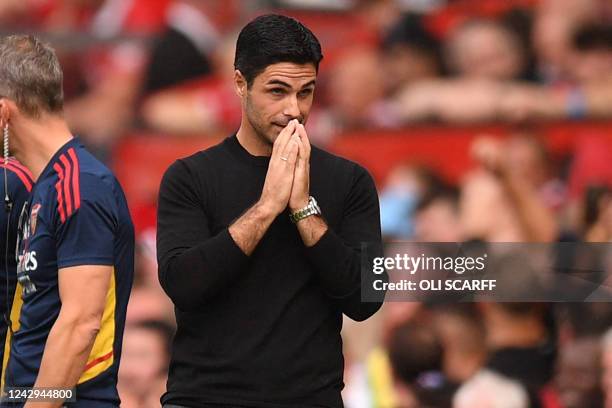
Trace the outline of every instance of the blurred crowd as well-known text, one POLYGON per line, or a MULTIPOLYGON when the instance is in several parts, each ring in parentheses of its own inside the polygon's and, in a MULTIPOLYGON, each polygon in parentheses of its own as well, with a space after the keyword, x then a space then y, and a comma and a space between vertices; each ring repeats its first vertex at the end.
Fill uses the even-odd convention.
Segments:
POLYGON ((59 49, 66 74, 67 116, 75 131, 103 153, 130 129, 145 129, 168 134, 225 134, 234 131, 239 120, 239 107, 233 91, 233 50, 238 28, 257 13, 277 10, 297 17, 309 25, 322 40, 325 57, 318 83, 316 105, 309 124, 311 136, 322 145, 347 130, 369 128, 399 128, 419 122, 467 123, 480 122, 518 122, 561 119, 606 118, 612 116, 612 24, 612 5, 606 0, 334 0, 328 2, 307 0, 223 0, 2 0, 0 20, 4 31, 25 30, 40 32, 59 49))
MULTIPOLYGON (((0 26, 3 33, 33 31, 56 46, 65 71, 66 116, 74 132, 103 159, 112 163, 113 148, 135 129, 176 138, 186 135, 224 136, 238 129, 241 108, 232 86, 234 47, 238 29, 256 14, 274 10, 298 17, 320 37, 325 56, 317 83, 315 103, 308 125, 309 137, 323 147, 347 132, 366 129, 404 129, 418 123, 440 123, 450 127, 476 123, 508 123, 520 130, 504 139, 485 135, 474 140, 471 151, 475 166, 459 183, 449 183, 433 168, 408 162, 394 168, 380 189, 382 227, 386 239, 443 242, 609 242, 612 238, 612 159, 597 139, 571 158, 554 157, 530 123, 557 120, 607 119, 612 117, 612 0, 252 0, 0 0, 0 26)), ((612 303, 469 303, 452 305, 389 301, 372 321, 358 325, 345 322, 346 407, 416 408, 429 407, 479 408, 612 408, 612 303)), ((120 376, 122 407, 155 408, 164 389, 174 324, 172 305, 158 284, 154 229, 139 232, 136 279, 129 306, 120 376)))
MULTIPOLYGON (((349 406, 485 408, 581 408, 612 407, 611 367, 609 358, 612 329, 612 303, 589 301, 583 303, 557 302, 525 302, 543 280, 541 275, 556 272, 552 268, 539 270, 523 246, 511 262, 494 268, 494 277, 509 276, 510 281, 498 280, 498 285, 517 290, 523 296, 518 301, 507 303, 482 302, 456 303, 456 299, 426 298, 421 302, 386 302, 376 320, 364 328, 346 321, 347 375, 349 406), (376 334, 368 338, 363 331, 376 334)), ((450 184, 433 168, 408 162, 393 168, 380 194, 382 226, 386 241, 478 243, 484 245, 527 242, 553 245, 557 243, 584 245, 609 242, 612 238, 612 194, 610 174, 588 172, 577 156, 569 162, 551 153, 541 137, 531 131, 524 130, 504 137, 483 136, 474 138, 471 150, 474 166, 457 184, 450 184)), ((593 274, 583 280, 603 283, 591 287, 580 300, 593 296, 594 290, 604 288, 609 301, 609 268, 595 266, 594 250, 585 261, 593 274)), ((608 164, 612 158, 605 137, 590 140, 592 150, 603 152, 608 164)), ((555 270, 574 274, 570 264, 555 270)), ((590 163, 598 161, 591 154, 590 163)))

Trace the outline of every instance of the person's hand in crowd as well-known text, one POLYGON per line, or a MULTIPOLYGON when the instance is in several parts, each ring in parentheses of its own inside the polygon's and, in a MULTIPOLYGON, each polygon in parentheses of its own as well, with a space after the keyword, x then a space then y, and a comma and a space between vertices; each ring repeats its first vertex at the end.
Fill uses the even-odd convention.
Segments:
POLYGON ((295 133, 299 147, 298 151, 297 162, 295 168, 295 173, 289 203, 289 207, 292 213, 308 206, 309 194, 309 167, 311 148, 307 133, 303 124, 297 124, 295 133))
POLYGON ((497 117, 497 103, 501 94, 502 85, 498 82, 486 80, 460 80, 436 80, 424 82, 409 86, 399 93, 398 97, 394 100, 396 112, 404 123, 408 123, 434 119, 457 123, 469 123, 492 120, 497 117))
MULTIPOLYGON (((504 90, 501 94, 497 104, 498 118, 507 122, 523 122, 529 120, 544 120, 563 119, 576 113, 568 111, 568 107, 572 104, 567 100, 572 97, 571 92, 561 92, 546 86, 533 85, 522 83, 509 83, 504 85, 504 90)), ((588 108, 584 106, 585 111, 588 108)))
POLYGON ((146 124, 154 130, 171 134, 190 134, 211 133, 216 131, 219 127, 219 119, 216 107, 212 104, 208 103, 202 103, 203 98, 201 90, 170 90, 168 91, 162 91, 146 98, 142 105, 140 112, 146 124))
POLYGON ((474 160, 480 164, 484 168, 497 175, 504 175, 505 166, 503 156, 503 146, 501 141, 495 139, 490 136, 482 136, 474 141, 471 148, 471 154, 474 160))
MULTIPOLYGON (((529 240, 535 242, 551 242, 558 234, 556 221, 553 213, 542 201, 538 192, 541 184, 535 176, 529 176, 520 168, 525 166, 520 157, 524 157, 524 153, 517 153, 525 148, 525 144, 518 139, 500 140, 486 135, 475 140, 472 146, 471 155, 486 172, 481 172, 480 176, 476 176, 464 186, 464 204, 469 201, 465 198, 471 195, 474 203, 470 218, 471 222, 464 225, 479 225, 478 229, 472 228, 472 231, 487 231, 490 235, 493 230, 509 242, 513 240, 529 240), (493 216, 489 221, 489 226, 483 226, 482 216, 488 212, 493 216), (489 191, 491 200, 488 205, 482 205, 483 198, 489 191), (494 214, 487 210, 491 208, 497 208, 494 214), (500 227, 505 221, 505 227, 500 227), (471 190, 472 194, 465 194, 471 190)), ((466 204, 463 208, 470 208, 466 204)))
POLYGON ((260 202, 275 214, 279 214, 285 210, 289 202, 294 179, 294 175, 298 153, 298 137, 295 133, 298 121, 293 119, 279 134, 274 143, 269 166, 260 200, 260 202))

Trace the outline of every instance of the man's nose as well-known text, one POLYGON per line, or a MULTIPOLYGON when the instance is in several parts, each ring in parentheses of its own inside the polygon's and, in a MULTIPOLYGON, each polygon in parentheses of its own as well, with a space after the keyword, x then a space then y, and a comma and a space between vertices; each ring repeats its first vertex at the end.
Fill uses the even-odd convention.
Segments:
POLYGON ((286 102, 283 113, 286 117, 290 117, 292 119, 299 118, 300 116, 300 112, 297 97, 297 95, 291 95, 286 98, 286 102))

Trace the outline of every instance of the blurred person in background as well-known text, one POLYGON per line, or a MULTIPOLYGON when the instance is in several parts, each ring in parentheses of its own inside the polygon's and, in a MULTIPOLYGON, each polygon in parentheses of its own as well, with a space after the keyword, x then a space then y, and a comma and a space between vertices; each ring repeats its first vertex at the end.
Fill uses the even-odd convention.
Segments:
POLYGON ((419 81, 428 80, 439 76, 443 71, 439 41, 425 28, 422 20, 418 15, 410 14, 404 17, 387 32, 382 40, 381 47, 386 94, 391 97, 404 87, 419 81))
POLYGON ((163 321, 153 320, 143 320, 126 325, 123 343, 122 360, 119 372, 118 388, 123 408, 146 408, 159 406, 159 400, 165 389, 170 357, 170 347, 174 328, 163 321))
POLYGON ((448 381, 457 384, 464 383, 479 371, 485 365, 487 358, 486 332, 476 305, 466 303, 458 305, 438 305, 430 306, 432 323, 441 340, 444 350, 443 371, 448 381))
POLYGON ((599 338, 593 337, 582 337, 563 346, 560 351, 556 374, 553 385, 554 391, 561 407, 566 408, 600 408, 604 406, 604 397, 602 389, 602 363, 601 342, 599 338))
POLYGON ((140 286, 135 286, 131 294, 126 316, 126 320, 128 323, 146 320, 158 320, 167 322, 170 324, 175 324, 174 309, 173 305, 165 294, 156 289, 140 286))
POLYGON ((426 307, 416 302, 398 302, 386 302, 382 310, 383 314, 382 336, 380 345, 368 354, 362 369, 367 380, 347 385, 353 394, 361 396, 361 404, 354 402, 351 407, 373 406, 382 408, 433 407, 448 407, 453 392, 457 385, 474 375, 484 364, 486 357, 483 328, 476 314, 468 305, 464 308, 438 306, 426 307), (363 401, 369 401, 366 405, 363 401))
POLYGON ((534 404, 539 400, 539 394, 553 377, 553 373, 556 354, 556 333, 550 326, 546 304, 538 303, 479 303, 485 327, 487 347, 490 353, 485 368, 520 382, 527 389, 534 404))
POLYGON ((392 98, 385 109, 397 124, 433 120, 460 123, 469 123, 498 120, 512 122, 535 120, 599 118, 612 117, 612 87, 609 74, 611 61, 608 10, 604 2, 593 1, 575 2, 564 0, 545 0, 537 7, 533 24, 532 42, 534 47, 537 74, 542 84, 534 84, 523 80, 531 77, 527 50, 517 36, 521 33, 493 20, 469 20, 450 32, 446 45, 447 62, 453 71, 465 75, 457 79, 444 79, 424 81, 406 87, 392 98))
POLYGON ((91 35, 97 42, 77 57, 78 71, 81 77, 81 83, 73 85, 74 93, 68 93, 65 113, 68 122, 75 133, 80 135, 100 159, 107 159, 112 147, 132 123, 142 80, 148 60, 147 48, 144 39, 153 37, 163 28, 166 10, 171 0, 72 0, 58 3, 58 7, 48 17, 45 27, 50 30, 59 30, 64 33, 81 33, 91 35))
MULTIPOLYGON (((213 56, 225 33, 236 21, 238 13, 238 2, 234 0, 175 0, 170 6, 167 13, 167 28, 156 41, 151 53, 144 81, 142 92, 147 95, 192 79, 210 76, 215 72, 213 60, 213 56)), ((216 72, 224 72, 217 69, 216 72)))
POLYGON ((355 407, 402 408, 440 408, 450 406, 450 400, 454 387, 448 380, 443 372, 444 350, 441 338, 429 319, 429 311, 419 311, 418 304, 401 302, 387 302, 385 308, 392 304, 413 304, 412 313, 404 314, 394 325, 386 324, 384 338, 380 347, 375 349, 368 355, 364 366, 367 382, 361 385, 360 394, 367 403, 354 404, 355 407))
POLYGON ((502 96, 497 104, 496 116, 512 121, 565 119, 606 118, 612 117, 612 77, 610 73, 612 66, 612 30, 609 23, 587 22, 568 30, 562 65, 558 67, 557 79, 543 86, 523 84, 510 84, 506 87, 505 96, 502 96))
POLYGON ((445 64, 455 76, 451 78, 426 80, 403 87, 392 100, 388 108, 399 123, 412 122, 427 120, 441 120, 464 123, 486 120, 495 116, 497 103, 493 103, 502 94, 498 90, 505 82, 525 77, 528 66, 527 52, 518 34, 502 23, 491 19, 473 19, 463 23, 451 32, 444 45, 445 64))
POLYGON ((607 186, 601 186, 594 185, 587 189, 585 196, 585 202, 583 219, 584 223, 583 232, 585 242, 608 242, 612 241, 612 190, 607 186))
POLYGON ((509 379, 501 375, 488 371, 484 371, 479 373, 460 387, 453 399, 453 408, 531 408, 527 394, 525 390, 520 383, 509 379))
POLYGON ((236 128, 240 122, 240 103, 234 96, 232 68, 235 51, 235 41, 237 34, 224 36, 212 55, 211 62, 214 68, 212 74, 151 94, 143 101, 140 112, 146 125, 155 131, 177 135, 190 134, 198 134, 211 135, 224 134, 236 128))
POLYGON ((553 210, 560 200, 556 184, 551 179, 550 168, 551 164, 547 151, 533 134, 514 134, 506 140, 500 141, 490 138, 482 138, 475 141, 472 148, 473 156, 480 166, 469 174, 463 182, 461 200, 462 225, 467 238, 474 238, 494 242, 551 242, 558 237, 558 229, 553 210))
POLYGON ((365 30, 372 31, 380 36, 396 23, 401 17, 400 1, 395 0, 354 0, 352 6, 353 12, 364 27, 365 30))
POLYGON ((487 80, 500 81, 516 79, 522 77, 527 67, 527 56, 519 37, 512 31, 500 23, 490 20, 472 20, 462 24, 452 32, 446 41, 445 52, 447 64, 453 74, 461 78, 475 80, 487 80))
POLYGON ((603 83, 609 83, 612 79, 612 24, 608 23, 596 23, 579 26, 575 31, 571 39, 571 43, 574 53, 573 63, 571 67, 573 80, 578 83, 586 84, 598 82, 603 83))
POLYGON ((569 302, 557 304, 555 308, 557 322, 559 329, 559 340, 562 345, 569 344, 577 339, 588 337, 593 338, 603 336, 612 325, 612 304, 608 302, 569 302), (589 316, 588 320, 584 316, 589 316))
POLYGON ((429 320, 417 318, 413 321, 405 322, 393 330, 387 345, 393 375, 394 391, 397 407, 442 408, 450 407, 452 396, 456 388, 445 375, 443 369, 445 354, 444 344, 439 334, 429 320))
POLYGON ((442 183, 438 175, 428 167, 410 163, 401 163, 392 169, 388 176, 384 187, 380 193, 381 219, 381 228, 385 239, 410 239, 414 233, 414 226, 413 221, 415 208, 421 199, 433 190, 437 190, 442 183))
POLYGON ((442 61, 439 41, 427 30, 421 17, 413 14, 409 14, 403 17, 384 34, 380 46, 380 56, 382 60, 381 72, 383 76, 384 98, 375 103, 372 108, 375 113, 375 125, 382 127, 399 127, 405 119, 402 109, 398 108, 394 102, 402 93, 405 89, 422 81, 430 81, 442 74, 444 70, 442 61))
POLYGON ((414 215, 414 240, 422 242, 460 242, 464 241, 465 235, 461 221, 460 202, 460 192, 455 186, 440 186, 431 190, 422 197, 416 207, 414 215))
POLYGON ((348 47, 341 55, 329 74, 326 92, 327 100, 327 109, 323 114, 329 115, 325 122, 331 127, 330 131, 333 135, 343 131, 372 127, 385 120, 385 115, 376 110, 376 104, 380 102, 384 95, 384 84, 383 73, 380 68, 380 55, 375 47, 348 47), (360 77, 364 80, 356 80, 360 77))
POLYGON ((575 1, 571 0, 541 0, 536 9, 532 41, 537 55, 539 75, 543 83, 565 82, 570 74, 574 60, 572 54, 572 37, 579 27, 585 24, 599 20, 607 14, 605 3, 594 0, 575 1))

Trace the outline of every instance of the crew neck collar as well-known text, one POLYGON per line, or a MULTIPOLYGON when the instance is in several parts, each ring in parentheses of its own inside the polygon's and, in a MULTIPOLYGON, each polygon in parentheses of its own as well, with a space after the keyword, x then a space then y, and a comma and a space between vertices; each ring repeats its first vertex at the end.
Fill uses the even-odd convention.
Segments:
POLYGON ((240 159, 246 163, 256 166, 261 167, 266 167, 269 165, 270 157, 268 156, 254 156, 249 153, 240 143, 238 139, 236 134, 234 134, 226 139, 226 144, 231 151, 240 159))

